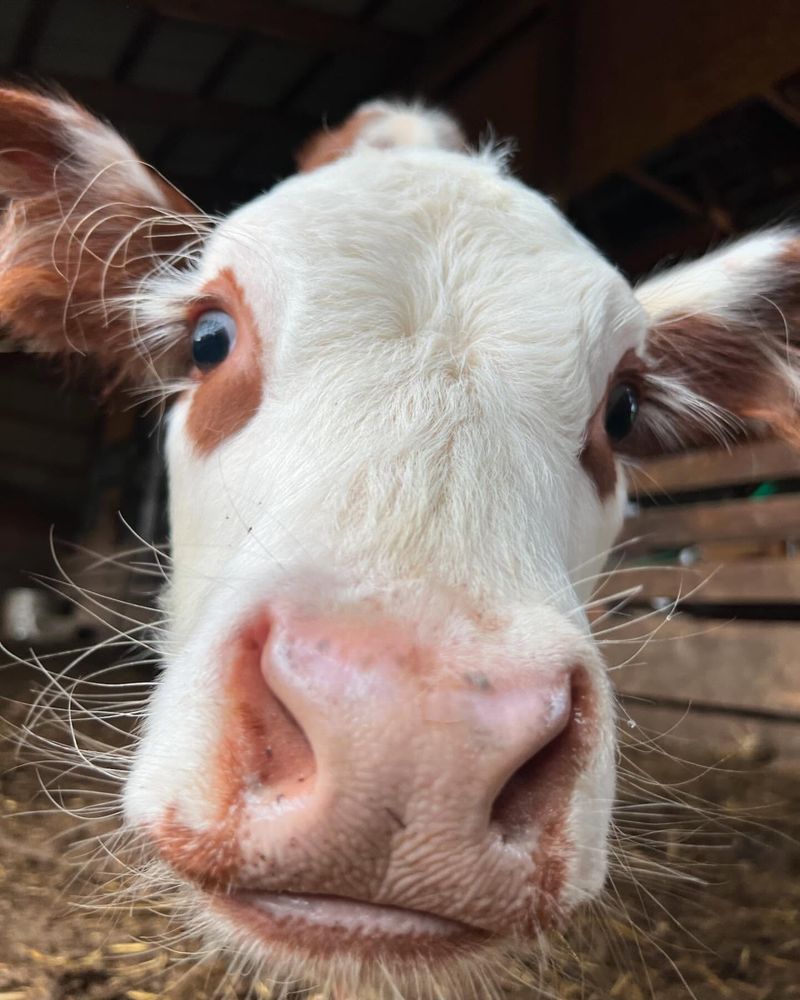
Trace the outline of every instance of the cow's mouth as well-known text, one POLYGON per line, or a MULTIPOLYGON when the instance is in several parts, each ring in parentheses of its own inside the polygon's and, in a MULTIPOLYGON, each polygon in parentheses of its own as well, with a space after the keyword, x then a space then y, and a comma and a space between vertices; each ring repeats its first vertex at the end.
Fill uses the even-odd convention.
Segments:
POLYGON ((471 947, 490 938, 488 932, 461 922, 422 911, 370 903, 339 896, 274 892, 241 889, 213 896, 213 906, 238 927, 269 945, 283 944, 293 949, 311 952, 318 957, 345 952, 396 958, 449 953, 471 947))

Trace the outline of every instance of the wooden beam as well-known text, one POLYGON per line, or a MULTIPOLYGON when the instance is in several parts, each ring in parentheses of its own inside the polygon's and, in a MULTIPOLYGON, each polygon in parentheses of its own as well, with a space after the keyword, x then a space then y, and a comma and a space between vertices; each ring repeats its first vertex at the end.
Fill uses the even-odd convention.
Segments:
POLYGON ((598 240, 604 253, 619 267, 634 280, 651 272, 655 268, 663 268, 666 261, 686 259, 687 255, 699 256, 706 252, 713 243, 719 239, 719 229, 706 218, 688 218, 649 229, 633 241, 620 241, 614 230, 613 218, 608 220, 610 232, 602 242, 598 240))
POLYGON ((674 565, 628 566, 624 564, 605 578, 596 595, 600 600, 636 588, 636 594, 630 599, 634 604, 662 599, 695 605, 724 605, 793 604, 800 603, 800 558, 766 558, 762 559, 744 559, 727 563, 697 563, 689 567, 674 565))
POLYGON ((761 95, 766 102, 786 120, 795 127, 800 128, 800 108, 784 96, 777 87, 769 87, 761 95))
POLYGON ((680 698, 685 704, 696 702, 728 709, 755 710, 793 717, 800 723, 800 685, 796 682, 800 668, 800 623, 749 621, 734 622, 682 615, 670 619, 655 617, 639 623, 620 614, 603 621, 600 628, 613 643, 603 649, 618 690, 626 694, 658 699, 680 698))
MULTIPOLYGON (((59 74, 56 82, 70 94, 93 110, 114 120, 119 118, 140 119, 168 123, 174 126, 209 128, 235 132, 263 134, 272 131, 280 143, 283 130, 290 129, 293 135, 303 131, 312 132, 317 126, 317 122, 288 112, 279 113, 266 109, 190 95, 163 91, 125 83, 59 74)), ((0 75, 13 75, 13 68, 6 68, 0 75)))
POLYGON ((14 68, 18 70, 28 70, 32 66, 37 46, 43 30, 46 26, 56 0, 33 0, 17 39, 12 60, 14 68))
POLYGON ((771 541, 800 539, 800 495, 786 494, 754 500, 747 499, 685 504, 645 509, 627 522, 619 541, 626 542, 623 552, 626 558, 658 550, 683 548, 688 545, 711 541, 771 541))
POLYGON ((800 723, 775 720, 746 712, 734 713, 695 703, 690 707, 656 699, 621 695, 625 715, 635 724, 632 729, 624 716, 620 726, 620 741, 623 748, 641 745, 650 753, 652 741, 680 760, 718 765, 722 758, 724 768, 747 769, 767 767, 796 775, 800 762, 800 723))
POLYGON ((544 187, 551 193, 557 193, 557 185, 549 183, 559 173, 556 143, 540 146, 537 141, 544 116, 551 131, 558 131, 561 107, 555 117, 547 113, 559 103, 550 101, 553 89, 560 89, 560 81, 552 79, 564 36, 559 30, 561 23, 545 3, 490 7, 496 19, 492 31, 482 34, 475 22, 452 35, 454 41, 434 50, 434 57, 414 79, 420 91, 445 99, 473 142, 485 137, 489 123, 498 137, 513 137, 515 143, 514 170, 529 183, 544 187), (464 38, 463 49, 457 38, 464 38), (451 43, 451 55, 446 54, 451 43), (439 52, 445 53, 440 61, 439 52))
POLYGON ((297 7, 275 0, 146 0, 148 6, 162 15, 237 30, 243 30, 273 39, 327 51, 378 52, 418 48, 419 42, 416 36, 388 30, 373 24, 366 24, 356 18, 350 18, 305 7, 297 7))
POLYGON ((800 451, 777 439, 743 444, 728 449, 699 449, 682 454, 652 460, 628 471, 629 486, 634 496, 638 491, 645 495, 671 494, 717 486, 759 482, 772 479, 786 479, 800 477, 800 451))
POLYGON ((488 50, 509 37, 527 21, 537 15, 543 15, 552 0, 496 0, 491 4, 476 4, 454 24, 446 26, 429 44, 427 57, 414 68, 406 72, 398 82, 405 90, 439 96, 453 86, 454 80, 465 71, 479 62, 488 50))
POLYGON ((128 38, 123 50, 111 74, 111 78, 116 82, 123 82, 129 75, 156 30, 158 22, 158 16, 151 10, 147 9, 143 12, 138 24, 128 38))
POLYGON ((733 222, 729 214, 717 207, 707 207, 691 198, 678 188, 661 180, 639 167, 634 166, 624 169, 622 173, 630 182, 654 195, 661 200, 675 208, 688 217, 705 219, 721 232, 728 235, 734 231, 733 222))
POLYGON ((252 37, 245 32, 241 32, 236 35, 217 61, 211 68, 195 91, 197 97, 210 98, 236 64, 245 54, 253 43, 252 37))
POLYGON ((573 132, 571 139, 569 187, 572 192, 583 190, 610 173, 625 168, 725 109, 761 92, 800 67, 800 21, 796 0, 701 0, 675 0, 667 6, 632 0, 590 0, 577 6, 573 132))

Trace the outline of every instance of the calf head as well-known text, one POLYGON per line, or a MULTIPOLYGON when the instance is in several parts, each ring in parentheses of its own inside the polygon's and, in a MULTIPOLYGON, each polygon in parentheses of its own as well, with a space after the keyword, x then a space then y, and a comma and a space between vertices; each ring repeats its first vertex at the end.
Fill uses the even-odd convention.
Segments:
POLYGON ((92 353, 111 374, 166 378, 177 389, 167 428, 173 573, 165 596, 164 667, 125 789, 126 820, 187 887, 202 925, 269 963, 270 974, 313 982, 342 995, 456 995, 472 977, 489 989, 500 981, 492 956, 534 952, 539 936, 601 891, 614 786, 614 712, 608 682, 587 625, 585 606, 624 512, 623 460, 735 433, 797 433, 796 296, 800 246, 787 231, 766 232, 633 289, 565 220, 550 201, 514 180, 494 152, 467 154, 455 124, 423 109, 375 104, 307 148, 299 173, 200 234, 189 204, 137 161, 118 137, 71 103, 7 90, 0 97, 0 184, 8 203, 0 250, 0 314, 10 336, 36 350, 92 353))

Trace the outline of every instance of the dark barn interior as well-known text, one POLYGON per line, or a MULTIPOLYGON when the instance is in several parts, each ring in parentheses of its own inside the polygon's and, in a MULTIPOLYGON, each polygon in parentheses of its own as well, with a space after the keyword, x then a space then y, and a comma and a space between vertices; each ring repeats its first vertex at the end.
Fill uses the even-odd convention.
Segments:
MULTIPOLYGON (((472 143, 512 137, 514 173, 551 195, 581 231, 631 278, 767 224, 797 221, 800 189, 800 8, 795 0, 392 0, 0 0, 0 77, 11 82, 60 87, 113 124, 160 172, 209 213, 226 213, 294 171, 293 152, 323 123, 336 124, 361 102, 380 95, 418 98, 447 108, 463 122, 472 143)), ((623 960, 606 940, 551 987, 558 998, 790 1000, 800 996, 800 854, 797 850, 800 752, 800 454, 768 442, 664 463, 634 475, 630 495, 641 511, 628 537, 648 528, 657 540, 630 557, 703 568, 724 558, 730 564, 667 630, 677 641, 645 677, 619 675, 626 708, 654 733, 680 736, 679 756, 733 760, 728 775, 691 771, 692 791, 713 801, 723 828, 737 812, 756 811, 759 829, 735 827, 723 900, 731 924, 720 928, 718 899, 680 903, 676 920, 704 943, 687 942, 670 922, 653 945, 618 927, 623 960), (697 641, 697 621, 710 622, 714 636, 697 641), (699 674, 711 659, 723 686, 699 674), (743 784, 736 775, 754 768, 760 777, 743 784)), ((151 602, 153 578, 108 557, 167 537, 157 412, 121 387, 109 392, 91 370, 18 352, 0 331, 0 642, 12 657, 76 648, 109 635, 108 610, 70 601, 70 577, 92 572, 91 586, 111 598, 151 602)), ((0 1000, 196 1000, 213 994, 215 980, 170 978, 166 957, 137 941, 156 918, 120 917, 109 939, 104 915, 72 916, 55 933, 49 900, 71 877, 47 844, 65 825, 44 826, 16 859, 31 825, 15 815, 33 786, 10 765, 0 799, 0 1000), (32 916, 31 899, 47 914, 32 916)), ((645 580, 639 600, 649 607, 681 597, 674 584, 645 580)), ((17 665, 0 676, 0 694, 27 688, 31 676, 17 665)), ((683 831, 667 847, 681 857, 683 831)))

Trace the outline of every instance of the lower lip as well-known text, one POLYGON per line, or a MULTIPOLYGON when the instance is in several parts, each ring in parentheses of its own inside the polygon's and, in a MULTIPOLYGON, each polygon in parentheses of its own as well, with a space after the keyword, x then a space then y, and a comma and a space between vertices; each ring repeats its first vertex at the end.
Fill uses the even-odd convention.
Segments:
POLYGON ((282 943, 301 947, 317 954, 345 950, 351 951, 414 952, 437 950, 451 950, 468 944, 473 945, 486 938, 486 933, 461 923, 418 911, 372 904, 338 897, 238 890, 228 895, 214 897, 215 906, 238 924, 255 933, 268 944, 282 943))

